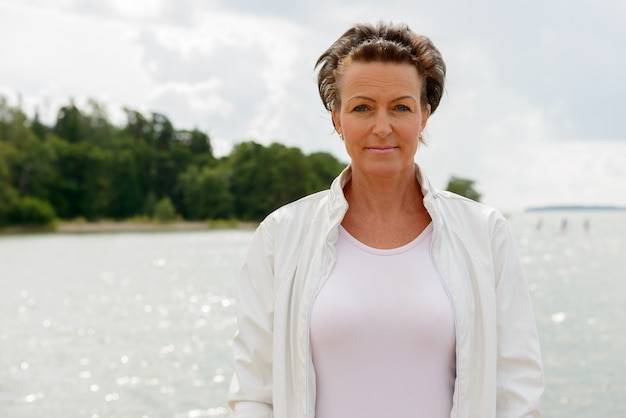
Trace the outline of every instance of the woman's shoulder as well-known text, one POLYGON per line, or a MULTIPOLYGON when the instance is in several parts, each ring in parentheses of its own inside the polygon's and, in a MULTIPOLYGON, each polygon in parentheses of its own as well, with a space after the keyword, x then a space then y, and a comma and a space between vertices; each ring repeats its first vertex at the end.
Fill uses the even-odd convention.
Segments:
POLYGON ((506 219, 498 209, 480 202, 475 201, 466 197, 447 191, 436 191, 433 195, 437 207, 443 217, 456 219, 465 224, 469 223, 488 224, 495 227, 506 223, 506 219))
POLYGON ((321 216, 322 212, 326 210, 329 196, 329 190, 325 190, 307 195, 299 199, 284 205, 275 210, 268 215, 262 223, 271 224, 275 226, 293 226, 298 223, 304 222, 309 223, 321 216))
MULTIPOLYGON (((272 249, 275 259, 290 263, 294 255, 300 253, 302 246, 307 242, 319 242, 327 228, 329 221, 327 206, 329 191, 322 191, 304 197, 280 207, 268 215, 261 223, 257 231, 263 236, 265 241, 272 249)), ((277 261, 277 266, 286 264, 277 261)))

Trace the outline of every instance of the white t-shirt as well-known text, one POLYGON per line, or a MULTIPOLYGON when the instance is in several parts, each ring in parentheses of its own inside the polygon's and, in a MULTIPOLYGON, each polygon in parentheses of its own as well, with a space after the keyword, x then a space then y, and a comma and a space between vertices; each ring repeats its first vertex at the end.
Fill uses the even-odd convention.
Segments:
POLYGON ((452 406, 455 374, 455 327, 452 307, 430 254, 432 227, 431 223, 415 240, 401 247, 393 249, 377 249, 365 246, 341 227, 337 245, 337 261, 331 274, 316 299, 312 311, 310 337, 316 380, 316 418, 401 418, 406 417, 449 418, 452 406))

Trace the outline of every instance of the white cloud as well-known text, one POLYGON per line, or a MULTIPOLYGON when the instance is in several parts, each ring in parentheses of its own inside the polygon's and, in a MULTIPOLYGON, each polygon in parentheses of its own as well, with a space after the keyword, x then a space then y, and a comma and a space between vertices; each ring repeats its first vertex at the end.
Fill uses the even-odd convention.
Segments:
POLYGON ((134 0, 130 1, 126 0, 109 0, 110 4, 115 11, 124 16, 132 18, 141 18, 143 19, 147 17, 152 18, 158 17, 162 12, 164 0, 134 0))
POLYGON ((448 51, 452 57, 448 62, 450 73, 448 91, 440 107, 428 123, 429 146, 418 151, 418 159, 438 187, 445 187, 451 174, 476 180, 485 202, 506 211, 518 210, 526 207, 556 204, 625 204, 624 194, 612 193, 601 196, 597 187, 608 186, 615 190, 625 190, 626 184, 619 179, 626 178, 626 141, 613 141, 599 138, 583 140, 563 137, 563 125, 566 120, 559 102, 539 103, 530 100, 523 90, 517 89, 494 76, 498 70, 497 60, 472 45, 466 45, 457 50, 448 51))
POLYGON ((475 178, 486 202, 508 210, 541 204, 590 202, 626 204, 623 181, 626 164, 626 125, 620 122, 626 109, 626 85, 622 79, 626 69, 626 57, 621 52, 626 39, 624 2, 535 0, 512 4, 494 1, 412 4, 397 0, 382 3, 346 0, 339 5, 329 1, 284 4, 278 1, 218 0, 199 2, 192 0, 151 0, 101 2, 94 0, 0 0, 0 38, 10 41, 0 43, 0 89, 15 103, 19 94, 26 111, 37 109, 53 121, 57 109, 71 98, 83 104, 90 96, 106 104, 116 119, 122 107, 164 113, 180 129, 198 127, 210 133, 215 151, 227 153, 234 142, 253 138, 265 143, 277 140, 309 151, 328 150, 344 160, 348 159, 317 96, 313 67, 316 57, 353 22, 383 20, 407 21, 414 30, 429 35, 441 50, 449 67, 447 95, 428 125, 429 146, 418 151, 418 159, 438 186, 444 186, 451 174, 475 178))
MULTIPOLYGON (((171 82, 160 85, 154 89, 148 97, 148 102, 153 109, 163 109, 160 113, 164 113, 188 126, 200 121, 203 116, 208 116, 214 114, 222 118, 228 118, 233 110, 234 104, 228 101, 221 96, 220 91, 221 81, 215 78, 199 83, 193 84, 189 83, 171 82)), ((201 126, 206 129, 206 123, 201 123, 201 126)))

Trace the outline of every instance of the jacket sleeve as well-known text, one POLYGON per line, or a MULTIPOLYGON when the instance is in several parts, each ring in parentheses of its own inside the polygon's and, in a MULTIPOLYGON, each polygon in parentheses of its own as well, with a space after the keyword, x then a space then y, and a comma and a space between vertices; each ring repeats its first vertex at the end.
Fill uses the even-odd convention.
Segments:
POLYGON ((237 295, 238 311, 237 319, 238 329, 233 342, 234 367, 235 371, 231 384, 228 400, 229 407, 234 411, 237 418, 273 418, 272 386, 273 348, 274 282, 273 246, 272 237, 268 230, 266 223, 262 223, 255 233, 239 278, 237 295))
POLYGON ((539 404, 544 387, 543 372, 539 342, 529 290, 514 243, 513 237, 505 220, 501 218, 496 227, 493 238, 494 264, 496 283, 496 305, 498 345, 496 418, 540 417, 539 404))

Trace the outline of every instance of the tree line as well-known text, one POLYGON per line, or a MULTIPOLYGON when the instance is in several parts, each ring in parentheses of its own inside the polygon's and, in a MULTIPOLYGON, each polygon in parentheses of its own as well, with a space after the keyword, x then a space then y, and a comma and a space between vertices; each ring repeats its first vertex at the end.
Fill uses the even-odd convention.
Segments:
POLYGON ((37 113, 30 119, 19 106, 10 106, 5 97, 0 97, 0 227, 12 225, 49 226, 58 219, 95 221, 104 219, 123 220, 134 218, 199 220, 230 219, 257 221, 277 207, 310 193, 327 188, 332 180, 345 165, 329 153, 319 152, 306 155, 299 149, 276 143, 266 146, 251 140, 237 144, 229 155, 218 158, 214 156, 209 135, 197 129, 189 130, 177 129, 165 115, 153 112, 148 115, 132 109, 124 109, 127 123, 118 127, 110 121, 103 105, 91 99, 84 108, 77 107, 72 101, 58 109, 56 120, 50 124, 43 123, 37 113))

